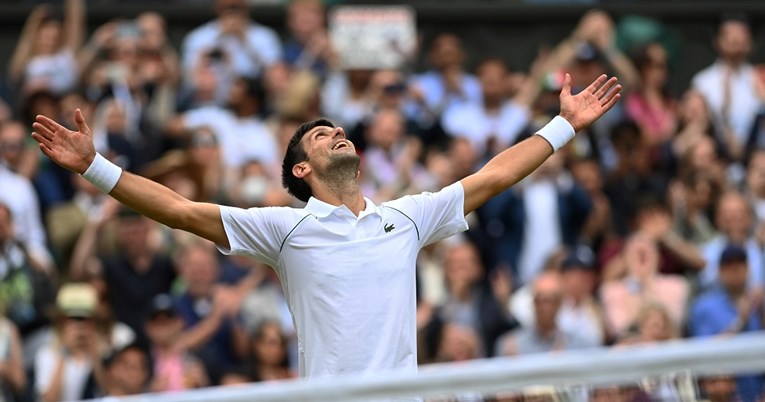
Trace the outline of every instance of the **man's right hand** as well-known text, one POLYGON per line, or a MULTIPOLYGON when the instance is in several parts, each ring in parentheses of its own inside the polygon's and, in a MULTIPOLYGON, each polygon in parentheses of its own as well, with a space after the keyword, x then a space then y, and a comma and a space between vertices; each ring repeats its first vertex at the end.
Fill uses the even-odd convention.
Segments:
POLYGON ((79 174, 85 173, 95 157, 96 153, 92 137, 92 132, 85 121, 80 109, 76 109, 74 119, 78 127, 78 131, 71 131, 46 116, 38 115, 33 124, 34 131, 31 136, 37 141, 42 152, 57 164, 69 170, 79 174))

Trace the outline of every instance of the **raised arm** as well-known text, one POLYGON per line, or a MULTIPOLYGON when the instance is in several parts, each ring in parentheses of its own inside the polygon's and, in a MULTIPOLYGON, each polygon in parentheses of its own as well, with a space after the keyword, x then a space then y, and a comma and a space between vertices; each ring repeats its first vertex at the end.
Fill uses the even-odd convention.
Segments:
POLYGON ((556 119, 530 138, 502 152, 493 158, 479 171, 461 180, 465 192, 464 210, 466 214, 481 206, 492 197, 504 191, 538 168, 552 153, 573 137, 574 133, 588 126, 606 112, 618 101, 621 88, 616 78, 607 79, 606 75, 601 76, 580 93, 574 96, 571 93, 571 76, 566 74, 560 96, 561 112, 556 119))
MULTIPOLYGON (((109 192, 110 196, 151 219, 171 227, 190 232, 228 248, 229 244, 221 219, 219 207, 213 204, 194 202, 186 199, 169 189, 155 182, 128 172, 117 173, 116 184, 109 192)), ((79 131, 71 131, 46 116, 37 115, 32 136, 38 143, 43 153, 56 163, 69 170, 82 175, 90 168, 99 168, 98 163, 105 171, 104 176, 113 175, 115 167, 106 161, 96 154, 92 138, 92 133, 78 108, 74 117, 79 131)))

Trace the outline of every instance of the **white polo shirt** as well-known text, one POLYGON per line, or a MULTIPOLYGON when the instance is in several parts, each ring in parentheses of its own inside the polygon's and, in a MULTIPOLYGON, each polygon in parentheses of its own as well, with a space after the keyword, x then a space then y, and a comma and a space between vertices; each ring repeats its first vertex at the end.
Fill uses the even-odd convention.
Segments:
POLYGON ((221 249, 222 253, 248 255, 275 268, 281 280, 293 318, 299 342, 300 375, 310 377, 391 370, 417 370, 415 270, 416 257, 422 247, 465 230, 468 226, 464 216, 464 189, 459 181, 438 192, 408 196, 376 206, 365 197, 366 207, 357 217, 344 205, 336 207, 311 197, 304 209, 277 207, 243 209, 221 206, 221 215, 231 250, 221 249))

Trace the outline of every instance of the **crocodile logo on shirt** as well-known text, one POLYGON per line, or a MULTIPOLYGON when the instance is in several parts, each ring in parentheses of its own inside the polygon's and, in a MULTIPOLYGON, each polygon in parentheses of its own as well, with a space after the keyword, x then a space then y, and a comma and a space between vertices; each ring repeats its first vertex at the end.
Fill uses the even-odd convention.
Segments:
POLYGON ((385 224, 384 226, 384 230, 386 233, 390 232, 395 228, 393 224, 385 224))

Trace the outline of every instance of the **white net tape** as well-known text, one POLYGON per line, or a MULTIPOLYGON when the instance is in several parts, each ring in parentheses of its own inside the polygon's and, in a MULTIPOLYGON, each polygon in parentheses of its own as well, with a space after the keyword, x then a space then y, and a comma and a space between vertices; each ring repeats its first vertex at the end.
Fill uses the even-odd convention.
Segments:
POLYGON ((340 402, 418 396, 454 395, 469 393, 489 393, 524 389, 531 386, 543 385, 556 387, 634 384, 645 378, 689 371, 696 375, 726 373, 765 372, 765 334, 750 334, 733 337, 680 341, 656 345, 579 351, 471 361, 463 363, 422 366, 418 375, 407 373, 377 373, 373 375, 326 378, 231 387, 220 387, 170 394, 150 394, 121 398, 109 398, 109 401, 140 402, 170 402, 217 401, 221 402, 250 401, 264 402, 323 401, 340 402))

